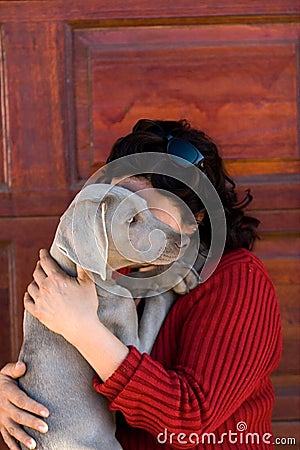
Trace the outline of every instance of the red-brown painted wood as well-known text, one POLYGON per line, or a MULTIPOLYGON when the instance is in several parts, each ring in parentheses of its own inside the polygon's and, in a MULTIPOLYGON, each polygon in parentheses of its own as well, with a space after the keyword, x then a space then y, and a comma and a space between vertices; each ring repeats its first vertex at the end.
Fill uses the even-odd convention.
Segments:
POLYGON ((254 20, 255 16, 265 15, 269 17, 283 15, 288 16, 300 13, 300 7, 296 0, 267 0, 263 2, 256 0, 249 2, 242 0, 229 2, 225 0, 220 1, 210 0, 203 2, 196 2, 192 0, 179 0, 173 3, 154 0, 150 2, 146 0, 129 0, 125 2, 118 0, 108 3, 104 1, 86 0, 83 7, 79 0, 46 0, 36 1, 32 0, 18 1, 1 1, 0 6, 0 17, 2 21, 30 21, 34 19, 40 21, 47 21, 51 19, 57 21, 87 21, 135 18, 144 20, 148 18, 181 18, 216 17, 225 18, 229 16, 248 16, 248 21, 254 20))
POLYGON ((38 249, 50 245, 59 216, 92 171, 103 164, 115 139, 128 132, 135 121, 141 117, 186 118, 215 138, 220 147, 228 170, 235 178, 240 196, 249 187, 255 197, 248 211, 261 219, 261 239, 254 249, 266 265, 277 289, 283 324, 283 356, 279 367, 273 376, 276 398, 274 413, 274 435, 279 436, 295 436, 299 425, 299 275, 299 121, 299 69, 300 3, 292 0, 197 2, 193 0, 172 2, 136 0, 107 2, 88 0, 83 3, 78 0, 29 1, 0 1, 0 136, 0 364, 16 358, 22 337, 23 294, 36 262, 38 249))

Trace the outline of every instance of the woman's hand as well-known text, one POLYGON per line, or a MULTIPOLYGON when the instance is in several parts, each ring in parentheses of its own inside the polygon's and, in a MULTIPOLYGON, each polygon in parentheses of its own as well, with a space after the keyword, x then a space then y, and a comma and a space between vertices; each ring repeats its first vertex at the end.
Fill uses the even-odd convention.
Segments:
POLYGON ((15 364, 11 363, 4 366, 0 373, 0 430, 3 438, 7 446, 12 450, 19 450, 20 448, 16 441, 19 441, 27 447, 33 450, 36 446, 35 441, 22 429, 21 424, 28 427, 44 433, 48 430, 47 424, 36 416, 48 417, 49 413, 47 408, 28 397, 18 386, 17 381, 19 377, 23 376, 26 371, 25 363, 19 362, 15 364))
POLYGON ((77 278, 67 275, 56 263, 46 250, 40 250, 40 258, 33 274, 34 281, 29 285, 24 297, 24 305, 26 310, 40 321, 48 328, 56 333, 60 334, 67 340, 72 343, 81 335, 82 327, 98 320, 97 314, 98 304, 98 300, 95 286, 93 282, 81 267, 77 266, 78 276, 77 278))
POLYGON ((40 259, 33 274, 34 280, 28 287, 28 291, 24 297, 24 305, 26 310, 51 330, 60 334, 76 348, 90 364, 104 381, 113 373, 126 357, 129 351, 127 347, 120 341, 99 321, 97 313, 98 307, 98 299, 95 284, 81 268, 77 266, 78 278, 70 277, 59 267, 46 250, 40 250, 40 259))

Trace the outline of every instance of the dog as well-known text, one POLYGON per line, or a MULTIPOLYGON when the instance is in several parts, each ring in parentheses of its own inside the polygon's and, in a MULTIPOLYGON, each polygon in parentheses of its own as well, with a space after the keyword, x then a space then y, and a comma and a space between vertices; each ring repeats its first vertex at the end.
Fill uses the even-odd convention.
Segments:
MULTIPOLYGON (((95 280, 99 300, 98 319, 127 345, 134 345, 142 352, 150 352, 161 325, 174 299, 174 295, 165 300, 162 295, 155 295, 146 302, 142 319, 139 324, 134 299, 128 289, 115 283, 112 277, 113 271, 126 266, 140 267, 147 264, 167 265, 179 258, 188 244, 188 238, 154 217, 147 208, 147 202, 137 195, 121 187, 102 184, 94 184, 86 187, 77 195, 60 220, 50 252, 52 256, 64 270, 72 276, 76 276, 76 264, 82 266, 95 280)), ((115 437, 115 418, 108 408, 107 399, 95 392, 92 386, 94 371, 74 347, 61 336, 52 332, 32 316, 25 311, 24 318, 24 338, 19 358, 27 364, 27 372, 19 381, 19 385, 28 395, 49 408, 51 414, 47 420, 49 428, 48 434, 41 434, 31 429, 25 429, 36 439, 38 450, 121 450, 121 446, 115 437)))

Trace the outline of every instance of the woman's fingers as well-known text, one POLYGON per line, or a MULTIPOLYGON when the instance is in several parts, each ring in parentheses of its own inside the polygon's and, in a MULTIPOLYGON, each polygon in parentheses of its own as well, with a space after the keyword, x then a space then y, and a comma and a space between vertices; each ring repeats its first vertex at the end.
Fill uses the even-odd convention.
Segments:
POLYGON ((46 433, 48 431, 48 427, 46 423, 40 419, 39 419, 32 415, 16 408, 12 412, 11 414, 13 422, 11 422, 15 424, 15 428, 19 429, 19 425, 22 425, 36 430, 42 433, 46 433))
MULTIPOLYGON (((0 392, 5 393, 5 397, 10 404, 16 406, 16 407, 39 416, 45 417, 49 417, 49 412, 47 408, 43 405, 37 402, 26 395, 24 391, 21 390, 17 384, 13 379, 17 379, 25 373, 26 367, 24 363, 20 362, 16 364, 7 364, 1 371, 0 388, 0 392)), ((39 424, 44 423, 33 416, 32 417, 37 420, 39 424)))
MULTIPOLYGON (((43 405, 37 402, 29 397, 16 385, 7 386, 8 393, 8 397, 11 403, 21 410, 27 411, 36 415, 44 417, 48 417, 49 413, 48 409, 43 405)), ((24 425, 28 425, 29 427, 37 429, 38 427, 43 425, 43 422, 34 416, 29 415, 24 411, 22 418, 19 410, 11 413, 14 415, 14 420, 19 421, 24 425)))
POLYGON ((30 283, 27 288, 27 291, 32 298, 34 299, 38 296, 39 290, 39 288, 36 282, 34 281, 30 283))
POLYGON ((14 438, 3 428, 2 430, 1 428, 1 433, 4 441, 7 446, 10 450, 20 450, 20 446, 19 446, 14 438))
POLYGON ((64 272, 50 255, 48 251, 45 249, 41 249, 39 253, 40 259, 40 263, 41 267, 46 275, 46 276, 50 276, 52 274, 61 274, 65 276, 67 276, 65 272, 64 272))
POLYGON ((38 286, 47 278, 47 276, 44 271, 40 263, 40 261, 38 261, 35 269, 33 273, 33 276, 34 280, 38 286))
MULTIPOLYGON (((48 427, 46 423, 42 420, 37 418, 37 417, 17 408, 11 408, 10 419, 9 419, 14 425, 15 423, 15 428, 19 429, 19 425, 22 425, 36 430, 42 433, 46 433, 48 431, 48 427)), ((9 428, 8 429, 10 432, 9 428)))
POLYGON ((27 311, 35 317, 34 312, 36 308, 36 307, 35 303, 31 297, 28 292, 25 292, 23 299, 23 302, 25 310, 27 311))
POLYGON ((46 417, 50 414, 45 407, 29 397, 19 388, 16 380, 26 372, 26 364, 19 362, 16 364, 8 364, 1 370, 0 377, 0 430, 4 440, 10 449, 14 450, 19 449, 19 444, 15 441, 19 441, 27 447, 32 449, 36 447, 35 441, 22 429, 21 425, 23 425, 43 433, 47 432, 47 426, 38 416, 46 417))
POLYGON ((16 379, 22 376, 26 371, 26 366, 24 362, 20 361, 16 362, 18 363, 8 363, 2 368, 0 372, 1 374, 11 378, 16 379))
MULTIPOLYGON (((4 439, 4 434, 9 441, 10 445, 16 440, 23 444, 28 448, 31 449, 35 449, 36 447, 36 443, 34 439, 28 435, 26 433, 21 427, 12 422, 9 422, 4 430, 1 431, 4 439)), ((16 444, 15 443, 15 447, 9 447, 15 449, 19 449, 20 447, 16 444)))

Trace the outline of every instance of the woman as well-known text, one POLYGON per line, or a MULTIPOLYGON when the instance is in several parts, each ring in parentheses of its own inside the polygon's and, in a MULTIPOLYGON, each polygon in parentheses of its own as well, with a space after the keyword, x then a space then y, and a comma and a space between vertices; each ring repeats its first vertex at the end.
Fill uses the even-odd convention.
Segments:
MULTIPOLYGON (((166 318, 150 355, 142 354, 133 347, 126 347, 99 322, 97 316, 97 298, 94 286, 81 270, 77 279, 72 279, 61 271, 45 250, 40 251, 40 259, 34 273, 34 282, 30 284, 24 298, 25 308, 53 331, 61 334, 76 347, 94 368, 98 376, 94 381, 94 388, 108 399, 111 410, 117 411, 117 437, 124 449, 137 450, 183 448, 210 449, 265 449, 272 443, 271 418, 274 395, 269 374, 277 367, 281 352, 281 338, 279 312, 273 285, 262 263, 250 251, 257 237, 258 220, 244 215, 243 209, 251 199, 249 194, 244 202, 238 204, 232 180, 227 176, 216 146, 203 132, 192 129, 186 121, 173 122, 140 120, 135 126, 132 133, 116 142, 111 152, 108 162, 133 153, 160 152, 180 156, 199 167, 207 176, 217 191, 225 211, 227 232, 224 254, 217 268, 210 278, 186 295, 178 299, 166 318), (84 310, 80 309, 82 297, 86 299, 84 310)), ((33 449, 35 445, 21 428, 21 424, 46 432, 47 428, 44 422, 30 413, 46 418, 48 410, 30 399, 17 388, 16 380, 26 371, 23 364, 4 366, 0 380, 0 425, 2 434, 9 448, 17 449, 16 439, 33 449)), ((201 200, 192 190, 172 178, 156 174, 144 173, 136 181, 138 188, 147 180, 147 184, 174 193, 187 204, 197 220, 204 250, 209 248, 211 237, 211 225, 201 200)))

